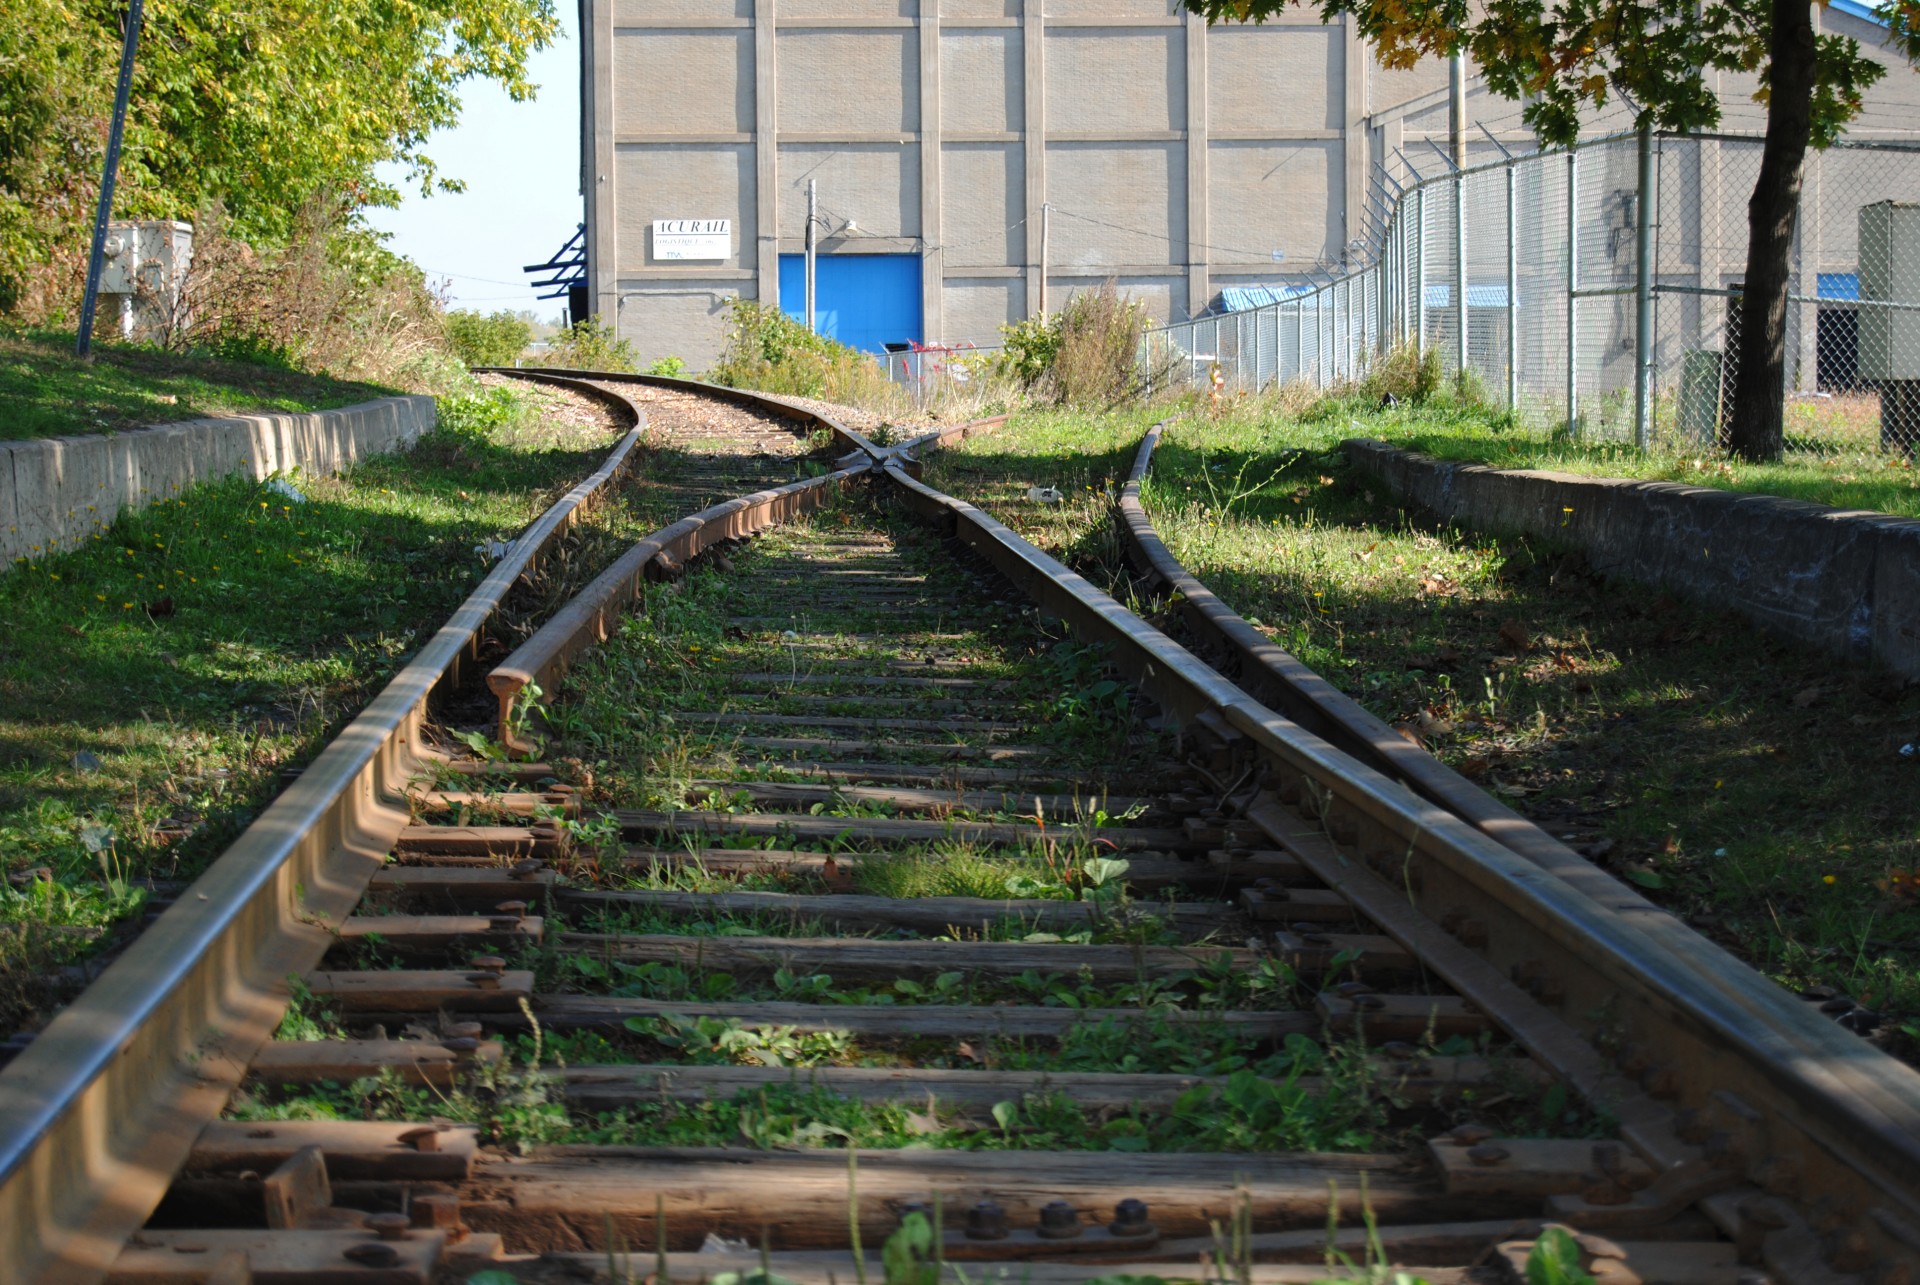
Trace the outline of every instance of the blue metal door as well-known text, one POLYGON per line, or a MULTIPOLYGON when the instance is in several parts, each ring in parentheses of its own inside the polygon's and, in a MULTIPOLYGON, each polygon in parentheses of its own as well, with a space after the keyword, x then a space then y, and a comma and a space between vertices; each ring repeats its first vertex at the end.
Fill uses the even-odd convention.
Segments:
MULTIPOLYGON (((821 333, 856 348, 880 354, 887 343, 921 342, 924 338, 922 300, 922 259, 917 255, 821 254, 816 259, 816 323, 821 333)), ((779 282, 781 307, 788 315, 804 320, 804 255, 781 255, 779 282)))

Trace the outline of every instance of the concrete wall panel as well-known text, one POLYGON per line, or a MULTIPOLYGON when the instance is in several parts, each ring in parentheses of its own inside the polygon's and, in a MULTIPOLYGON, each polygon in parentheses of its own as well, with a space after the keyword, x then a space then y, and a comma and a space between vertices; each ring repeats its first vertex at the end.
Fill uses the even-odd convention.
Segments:
POLYGON ((22 558, 32 560, 81 545, 127 508, 140 509, 155 500, 177 496, 195 484, 240 473, 258 479, 295 469, 307 474, 331 474, 363 458, 403 448, 436 424, 436 403, 431 396, 396 396, 329 411, 253 415, 185 422, 118 434, 0 443, 0 575, 22 558))
POLYGON ((777 37, 779 123, 782 132, 846 133, 917 130, 919 122, 918 71, 918 36, 911 30, 854 31, 814 29, 782 30, 777 37))
POLYGON ((1185 75, 1184 46, 1179 29, 1099 31, 1067 28, 1047 32, 1047 123, 1049 131, 1117 131, 1181 129, 1185 126, 1185 75))
POLYGON ((641 367, 668 355, 681 357, 692 371, 704 371, 720 357, 725 338, 725 306, 730 299, 755 295, 751 280, 721 280, 677 279, 672 281, 631 279, 619 283, 622 300, 618 334, 632 342, 641 367))
POLYGON ((950 268, 1018 264, 1024 252, 1025 179, 1023 147, 1018 144, 960 144, 947 146, 942 152, 943 181, 948 196, 943 225, 946 261, 950 268))
POLYGON ((1236 27, 1213 31, 1209 44, 1208 122, 1213 130, 1262 130, 1283 137, 1292 129, 1336 129, 1344 124, 1344 55, 1339 28, 1305 26, 1267 29, 1236 27))
POLYGON ((708 21, 751 18, 753 13, 753 0, 615 0, 614 27, 643 26, 663 19, 708 21))
POLYGON ((943 342, 955 344, 969 342, 983 346, 1001 343, 999 326, 1020 320, 1025 314, 1024 279, 1011 277, 976 279, 948 277, 944 285, 944 306, 947 332, 939 337, 943 342))
MULTIPOLYGON (((1167 277, 1127 275, 1111 278, 1122 297, 1143 302, 1154 321, 1183 320, 1188 316, 1186 279, 1184 275, 1167 277)), ((1084 277, 1054 277, 1049 279, 1050 300, 1056 308, 1076 293, 1097 289, 1104 283, 1101 279, 1084 277)))
POLYGON ((989 20, 1020 17, 1022 12, 1022 0, 940 0, 940 18, 943 26, 957 26, 969 21, 989 20))
POLYGON ((783 189, 778 193, 780 234, 784 237, 801 237, 805 225, 806 179, 817 180, 820 207, 829 224, 826 235, 833 236, 850 219, 858 228, 839 249, 857 253, 859 237, 914 237, 920 235, 918 149, 898 144, 782 144, 778 157, 783 189))
POLYGON ((1141 143, 1137 144, 1052 144, 1047 149, 1048 195, 1055 208, 1051 231, 1051 266, 1086 269, 1126 265, 1186 263, 1187 208, 1184 150, 1181 144, 1141 143))
MULTIPOLYGON (((652 254, 652 220, 733 218, 733 252, 727 260, 706 266, 753 267, 756 247, 754 152, 750 145, 624 145, 616 150, 616 180, 619 197, 619 244, 622 256, 621 272, 657 263, 652 254)), ((689 266, 681 261, 665 266, 689 266)))
POLYGON ((1183 11, 1177 0, 1046 0, 1046 13, 1049 18, 1073 18, 1077 19, 1122 17, 1131 19, 1175 17, 1183 11))
POLYGON ((1219 247, 1211 252, 1216 274, 1236 266, 1252 267, 1264 261, 1270 272, 1297 272, 1338 258, 1342 239, 1343 151, 1339 141, 1289 144, 1215 142, 1208 153, 1213 188, 1210 195, 1211 241, 1219 247), (1276 248, 1285 256, 1276 264, 1271 255, 1276 248))
POLYGON ((614 95, 617 134, 652 133, 751 132, 754 127, 752 32, 747 30, 692 31, 626 29, 615 34, 613 51, 614 73, 620 91, 614 95))
POLYGON ((942 128, 949 134, 984 132, 1018 132, 1023 128, 1024 104, 1022 71, 1023 39, 1020 29, 1005 28, 943 33, 941 41, 942 70, 941 85, 942 128))
POLYGON ((797 25, 809 19, 859 19, 864 20, 908 18, 917 16, 918 6, 915 0, 779 0, 776 19, 781 26, 797 25))

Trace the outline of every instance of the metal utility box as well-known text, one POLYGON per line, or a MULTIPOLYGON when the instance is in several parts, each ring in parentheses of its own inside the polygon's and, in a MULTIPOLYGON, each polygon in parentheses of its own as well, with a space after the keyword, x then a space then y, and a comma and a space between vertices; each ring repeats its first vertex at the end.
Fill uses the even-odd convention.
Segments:
POLYGON ((121 332, 126 338, 147 337, 164 328, 176 313, 192 256, 193 232, 192 224, 168 221, 110 222, 99 289, 102 296, 118 300, 121 332))
POLYGON ((1858 209, 1858 377, 1870 380, 1920 380, 1920 201, 1882 201, 1858 209))

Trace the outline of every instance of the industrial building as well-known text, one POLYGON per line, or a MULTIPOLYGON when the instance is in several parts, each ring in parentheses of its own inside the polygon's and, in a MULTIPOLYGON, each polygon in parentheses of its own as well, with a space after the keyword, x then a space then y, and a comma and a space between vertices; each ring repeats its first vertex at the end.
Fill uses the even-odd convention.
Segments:
MULTIPOLYGON (((723 346, 725 301, 746 296, 798 311, 809 183, 818 191, 817 318, 828 333, 874 351, 888 343, 995 343, 1000 325, 1057 304, 1072 290, 1113 278, 1161 320, 1179 320, 1230 304, 1239 287, 1299 284, 1336 272, 1364 254, 1393 184, 1445 171, 1450 107, 1445 63, 1383 71, 1351 27, 1303 11, 1264 25, 1207 26, 1168 0, 583 0, 583 155, 587 303, 648 359, 673 353, 701 369, 723 346)), ((1534 148, 1517 105, 1490 96, 1470 77, 1466 102, 1472 160, 1534 148)), ((1878 45, 1884 34, 1842 3, 1824 12, 1825 25, 1878 45)), ((1728 129, 1757 127, 1758 111, 1730 76, 1728 129)), ((1912 84, 1903 83, 1889 119, 1910 134, 1912 84)))

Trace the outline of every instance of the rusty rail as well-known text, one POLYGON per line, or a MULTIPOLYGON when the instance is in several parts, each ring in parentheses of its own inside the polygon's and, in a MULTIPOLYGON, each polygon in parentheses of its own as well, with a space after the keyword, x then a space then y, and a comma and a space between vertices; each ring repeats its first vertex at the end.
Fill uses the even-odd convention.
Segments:
POLYGON ((406 782, 436 761, 421 735, 427 702, 457 670, 512 587, 605 485, 624 469, 642 433, 636 425, 600 465, 528 527, 430 641, 216 861, 0 1074, 0 1261, 9 1280, 98 1281, 157 1203, 203 1125, 217 1117, 257 1048, 270 1037, 288 1002, 285 977, 316 965, 333 939, 324 927, 349 913, 409 817, 401 797, 406 782))
POLYGON ((1827 1273, 1866 1261, 1920 1268, 1920 1074, 1860 1040, 1659 910, 1588 892, 1594 878, 1570 879, 1507 847, 1381 770, 1269 708, 1068 569, 973 506, 929 489, 889 458, 886 473, 907 507, 974 549, 1083 636, 1110 644, 1115 665, 1139 679, 1191 735, 1235 756, 1258 787, 1243 800, 1244 814, 1311 865, 1590 1102, 1619 1119, 1623 1137, 1660 1175, 1652 1187, 1620 1205, 1557 1197, 1556 1214, 1598 1229, 1643 1226, 1696 1203, 1730 1236, 1750 1244, 1782 1281, 1848 1280, 1827 1273))

